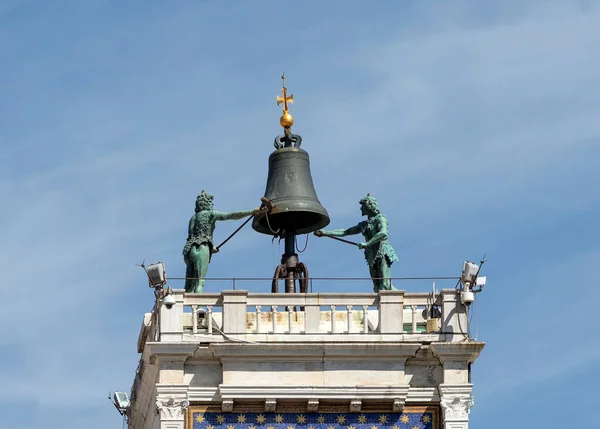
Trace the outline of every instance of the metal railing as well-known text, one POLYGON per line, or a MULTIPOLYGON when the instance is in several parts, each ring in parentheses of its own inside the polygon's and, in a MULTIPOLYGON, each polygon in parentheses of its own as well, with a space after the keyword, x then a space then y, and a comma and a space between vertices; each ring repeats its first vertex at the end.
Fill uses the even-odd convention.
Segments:
MULTIPOLYGON (((285 281, 282 279, 276 279, 268 277, 204 277, 205 285, 211 286, 216 283, 220 286, 230 283, 232 290, 238 290, 239 283, 253 283, 255 284, 259 282, 270 288, 272 280, 285 281)), ((384 278, 358 277, 308 277, 310 294, 314 292, 314 283, 326 282, 330 285, 334 282, 364 282, 372 285, 372 280, 381 280, 384 278)), ((410 281, 421 282, 425 281, 434 282, 444 282, 449 288, 453 282, 452 288, 460 278, 456 276, 441 276, 439 277, 393 277, 388 279, 391 281, 403 282, 410 281)), ((170 277, 167 281, 183 282, 188 278, 182 277, 170 277)), ((190 280, 198 280, 198 278, 189 278, 190 280)))

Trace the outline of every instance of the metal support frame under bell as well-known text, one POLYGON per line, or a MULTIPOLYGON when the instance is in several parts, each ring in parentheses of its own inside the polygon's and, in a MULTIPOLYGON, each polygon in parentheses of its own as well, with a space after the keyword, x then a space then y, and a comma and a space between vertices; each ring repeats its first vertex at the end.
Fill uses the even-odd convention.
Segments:
POLYGON ((282 256, 281 263, 276 267, 272 283, 272 293, 279 293, 278 284, 280 280, 285 280, 285 293, 296 293, 296 281, 299 281, 299 289, 300 293, 308 293, 308 271, 306 265, 298 260, 298 256, 295 252, 295 240, 296 234, 292 232, 291 233, 285 232, 284 238, 285 240, 285 252, 282 256))

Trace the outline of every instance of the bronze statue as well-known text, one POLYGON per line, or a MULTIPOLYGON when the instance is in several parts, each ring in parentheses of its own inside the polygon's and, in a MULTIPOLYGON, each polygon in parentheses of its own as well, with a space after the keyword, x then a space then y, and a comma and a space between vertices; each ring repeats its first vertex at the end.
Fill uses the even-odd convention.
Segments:
POLYGON ((381 290, 395 290, 391 282, 391 266, 394 261, 398 262, 398 258, 391 244, 387 241, 389 232, 387 218, 381 213, 375 198, 367 194, 367 196, 360 200, 361 212, 362 216, 367 216, 367 220, 360 222, 356 225, 347 229, 325 230, 320 230, 315 232, 316 236, 342 237, 350 235, 362 234, 365 238, 366 242, 362 243, 356 243, 359 249, 364 249, 366 262, 369 266, 370 274, 374 287, 374 292, 381 290))
POLYGON ((213 234, 217 221, 232 220, 236 220, 241 219, 247 216, 255 215, 262 210, 258 207, 253 209, 234 212, 220 212, 213 210, 213 203, 214 197, 204 191, 196 199, 195 213, 190 220, 188 230, 188 236, 183 251, 184 260, 187 266, 186 272, 185 291, 188 292, 203 293, 204 281, 212 255, 215 251, 215 247, 213 243, 213 234))

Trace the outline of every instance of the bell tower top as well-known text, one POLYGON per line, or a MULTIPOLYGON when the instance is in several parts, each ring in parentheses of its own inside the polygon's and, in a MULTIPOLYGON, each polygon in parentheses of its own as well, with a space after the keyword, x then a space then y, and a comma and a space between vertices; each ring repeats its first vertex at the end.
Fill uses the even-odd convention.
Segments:
POLYGON ((282 93, 283 97, 277 96, 277 104, 279 107, 283 102, 283 113, 280 119, 280 124, 284 129, 286 134, 290 133, 291 126, 293 125, 293 116, 289 112, 288 107, 288 103, 293 104, 293 95, 287 95, 287 89, 285 85, 285 73, 283 73, 281 77, 282 79, 282 93))

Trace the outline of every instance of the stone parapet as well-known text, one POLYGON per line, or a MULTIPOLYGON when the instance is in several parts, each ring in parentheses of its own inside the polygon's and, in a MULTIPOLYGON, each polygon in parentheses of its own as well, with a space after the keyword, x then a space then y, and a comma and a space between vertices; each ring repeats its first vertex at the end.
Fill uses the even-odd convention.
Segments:
POLYGON ((145 315, 137 348, 143 353, 146 370, 134 387, 141 390, 130 412, 130 429, 185 429, 186 407, 203 404, 218 408, 221 413, 233 413, 249 404, 261 404, 259 408, 267 414, 294 407, 305 413, 321 412, 334 403, 348 413, 362 413, 379 407, 389 413, 401 413, 405 407, 426 407, 439 411, 445 429, 463 429, 468 427, 468 412, 473 402, 470 381, 470 364, 476 360, 485 344, 468 339, 467 312, 455 290, 444 290, 433 303, 430 294, 388 291, 377 294, 253 294, 246 291, 224 291, 218 294, 189 294, 174 290, 175 304, 169 308, 158 305, 153 313, 145 315), (427 332, 426 308, 433 304, 439 309, 438 330, 427 332))
POLYGON ((403 335, 403 341, 413 341, 414 336, 427 334, 432 336, 430 341, 459 342, 468 338, 467 309, 460 301, 458 291, 448 289, 441 292, 432 304, 430 293, 407 293, 403 291, 382 291, 377 294, 332 294, 254 294, 238 290, 224 291, 219 294, 188 294, 181 290, 172 291, 176 303, 172 307, 160 306, 157 311, 159 316, 147 315, 140 334, 138 349, 143 349, 144 342, 156 339, 162 342, 180 342, 206 340, 218 342, 224 336, 235 336, 238 340, 259 341, 290 341, 282 336, 303 335, 359 335, 366 337, 370 336, 403 335), (441 316, 438 323, 427 323, 427 309, 431 305, 439 306, 441 316), (151 326, 156 321, 157 326, 151 326))

